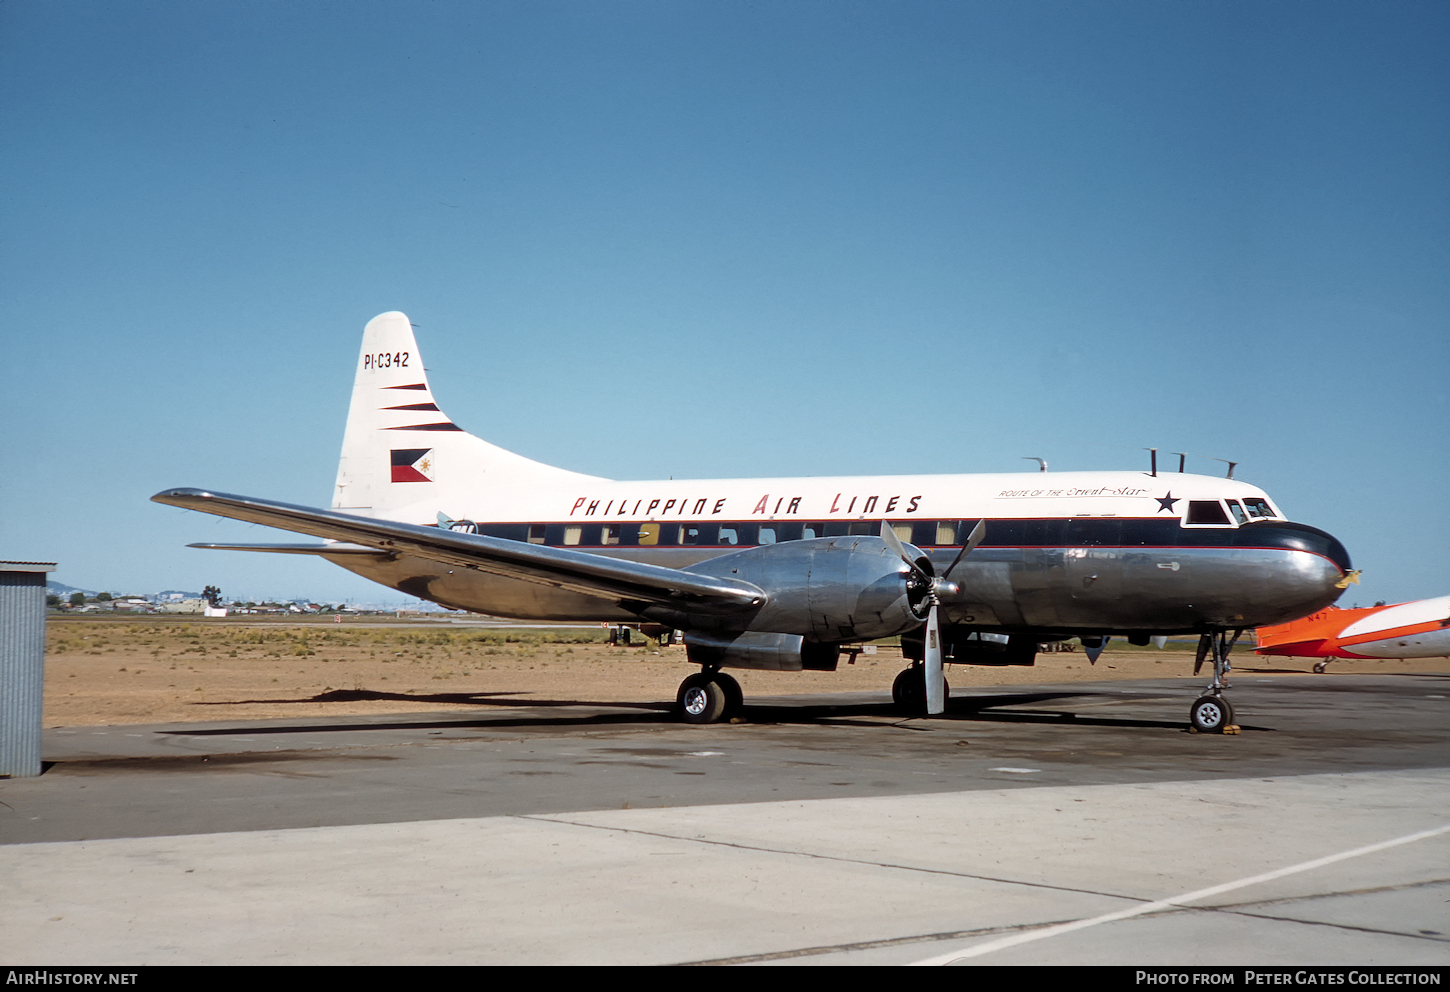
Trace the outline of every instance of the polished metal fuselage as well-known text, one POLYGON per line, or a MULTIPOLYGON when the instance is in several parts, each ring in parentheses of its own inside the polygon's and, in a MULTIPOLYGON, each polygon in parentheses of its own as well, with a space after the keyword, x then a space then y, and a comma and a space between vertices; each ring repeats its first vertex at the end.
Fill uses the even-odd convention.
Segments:
MULTIPOLYGON (((951 576, 959 591, 943 598, 944 623, 1000 632, 1121 633, 1141 632, 1170 633, 1282 623, 1311 613, 1337 600, 1349 563, 1337 541, 1322 531, 1296 524, 1266 523, 1243 529, 1238 546, 1138 547, 1134 546, 980 547, 958 564, 951 576)), ((640 620, 641 612, 626 605, 544 585, 430 562, 417 557, 332 556, 334 563, 383 584, 448 607, 510 618, 548 621, 627 622, 640 620)), ((609 548, 596 553, 683 569, 737 551, 733 549, 651 548, 609 548)), ((958 549, 940 548, 924 551, 939 575, 951 565, 958 549)))

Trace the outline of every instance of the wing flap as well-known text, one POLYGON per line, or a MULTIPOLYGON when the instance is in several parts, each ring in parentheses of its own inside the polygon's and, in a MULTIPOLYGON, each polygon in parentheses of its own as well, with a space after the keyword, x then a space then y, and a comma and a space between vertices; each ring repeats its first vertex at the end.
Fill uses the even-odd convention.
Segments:
MULTIPOLYGON (((767 600, 764 591, 750 583, 564 549, 364 517, 338 512, 198 489, 181 488, 162 491, 151 498, 157 502, 347 543, 370 553, 406 554, 442 563, 569 590, 616 601, 641 601, 710 612, 732 613, 758 609, 767 600)), ((209 545, 242 549, 241 545, 209 545)), ((327 553, 295 550, 289 553, 327 553)))

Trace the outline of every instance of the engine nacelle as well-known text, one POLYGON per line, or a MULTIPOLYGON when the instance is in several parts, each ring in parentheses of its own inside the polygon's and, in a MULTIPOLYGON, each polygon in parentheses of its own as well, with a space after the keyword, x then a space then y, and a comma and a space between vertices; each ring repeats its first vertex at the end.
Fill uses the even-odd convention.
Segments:
MULTIPOLYGON (((941 634, 946 661, 951 663, 985 666, 1033 666, 1038 648, 1037 638, 1029 634, 1006 634, 982 632, 957 626, 943 626, 941 634)), ((924 658, 924 640, 920 631, 902 634, 901 644, 904 657, 919 661, 924 658)))
POLYGON ((712 667, 727 667, 779 671, 835 671, 841 651, 837 645, 811 641, 798 634, 784 634, 759 631, 732 632, 690 631, 683 636, 690 662, 712 667))
MULTIPOLYGON (((764 590, 768 597, 758 612, 748 616, 697 615, 648 607, 641 614, 687 630, 746 631, 801 635, 808 641, 831 643, 893 636, 920 626, 929 614, 929 587, 880 537, 848 536, 794 541, 743 550, 692 565, 686 571, 744 580, 764 590)), ((932 572, 929 560, 916 549, 906 544, 905 550, 928 576, 932 572)))

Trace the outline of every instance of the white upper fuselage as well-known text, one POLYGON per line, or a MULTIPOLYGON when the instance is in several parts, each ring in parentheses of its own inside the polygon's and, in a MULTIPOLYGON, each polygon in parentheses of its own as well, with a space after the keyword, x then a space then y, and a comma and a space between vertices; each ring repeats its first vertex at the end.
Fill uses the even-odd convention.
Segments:
POLYGON ((1072 517, 1181 518, 1190 500, 1268 498, 1261 489, 1239 481, 1198 475, 1112 471, 1085 472, 815 477, 744 479, 618 481, 580 477, 563 484, 516 485, 505 488, 450 492, 442 506, 436 494, 419 492, 420 500, 389 512, 391 518, 416 523, 432 523, 440 511, 452 517, 501 522, 568 522, 754 520, 801 520, 806 521, 1072 517))

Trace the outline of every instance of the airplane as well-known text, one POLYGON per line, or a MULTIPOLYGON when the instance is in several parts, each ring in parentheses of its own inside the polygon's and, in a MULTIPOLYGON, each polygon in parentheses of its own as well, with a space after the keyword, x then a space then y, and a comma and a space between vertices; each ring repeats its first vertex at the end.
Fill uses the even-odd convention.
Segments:
POLYGON ((364 328, 331 508, 322 509, 192 488, 165 489, 152 500, 322 538, 324 543, 192 544, 200 548, 314 555, 401 592, 454 609, 525 620, 652 624, 682 632, 689 662, 701 669, 683 680, 675 703, 687 723, 729 720, 742 706, 740 686, 724 668, 835 671, 844 646, 899 635, 910 666, 895 678, 892 697, 899 706, 931 715, 942 713, 948 693, 942 664, 1033 665, 1039 643, 1080 637, 1093 658, 1112 635, 1139 645, 1170 634, 1199 634, 1199 663, 1211 659, 1215 677, 1189 709, 1193 727, 1213 734, 1235 727, 1226 696, 1229 651, 1243 629, 1287 622, 1329 606, 1354 574, 1344 545, 1323 530, 1288 520, 1263 490, 1230 478, 1126 471, 735 479, 616 481, 552 467, 495 446, 457 426, 436 404, 407 315, 390 311, 373 318, 364 328))
POLYGON ((1450 595, 1393 605, 1345 609, 1330 607, 1309 616, 1285 624, 1260 627, 1256 654, 1320 658, 1313 666, 1314 672, 1323 673, 1331 659, 1358 659, 1413 658, 1450 656, 1450 595))

